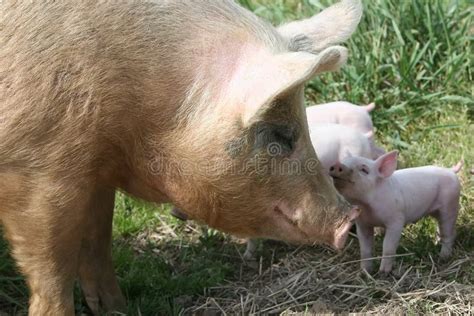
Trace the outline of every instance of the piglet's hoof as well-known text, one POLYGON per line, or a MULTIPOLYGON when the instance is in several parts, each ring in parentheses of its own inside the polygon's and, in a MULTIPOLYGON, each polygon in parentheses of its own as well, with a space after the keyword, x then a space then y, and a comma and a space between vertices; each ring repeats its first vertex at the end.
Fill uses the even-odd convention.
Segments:
POLYGON ((444 253, 440 253, 438 260, 438 263, 441 264, 445 264, 449 262, 451 258, 451 253, 448 254, 444 253))
POLYGON ((379 270, 376 275, 377 278, 383 280, 387 280, 391 279, 393 275, 392 271, 387 271, 379 270))
POLYGON ((361 267, 360 271, 361 275, 367 276, 368 275, 374 275, 375 273, 375 272, 372 265, 368 264, 366 265, 361 267))
POLYGON ((360 270, 359 271, 359 277, 367 281, 372 281, 374 278, 375 271, 371 271, 370 272, 366 270, 362 269, 360 270))
POLYGON ((252 252, 246 251, 243 255, 243 259, 246 261, 256 261, 256 257, 254 253, 252 252))
POLYGON ((258 270, 259 266, 259 264, 256 259, 252 259, 250 260, 244 260, 243 262, 243 266, 246 267, 247 267, 253 270, 258 270))

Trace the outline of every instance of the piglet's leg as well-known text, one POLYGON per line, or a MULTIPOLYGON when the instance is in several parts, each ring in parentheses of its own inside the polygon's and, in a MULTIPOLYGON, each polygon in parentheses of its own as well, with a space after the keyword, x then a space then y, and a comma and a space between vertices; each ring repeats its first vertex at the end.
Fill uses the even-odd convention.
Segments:
POLYGON ((387 273, 391 272, 395 258, 391 257, 396 254, 396 250, 399 244, 399 243, 404 225, 401 223, 394 223, 386 228, 383 244, 383 257, 379 271, 381 273, 387 274, 387 273))
POLYGON ((247 241, 247 245, 246 250, 243 256, 244 259, 246 260, 250 260, 254 259, 256 250, 258 246, 258 240, 254 239, 250 239, 247 241))
POLYGON ((112 221, 114 205, 115 190, 111 188, 96 189, 96 191, 91 198, 85 223, 86 231, 83 238, 80 256, 79 275, 81 287, 87 302, 94 315, 100 315, 100 310, 99 303, 108 312, 125 310, 125 300, 120 290, 117 280, 115 276, 112 261, 111 250, 112 221))
POLYGON ((361 268, 367 272, 371 273, 373 269, 373 260, 367 260, 372 257, 373 244, 374 234, 374 227, 373 227, 361 222, 356 222, 357 230, 357 235, 359 240, 361 259, 361 268))
POLYGON ((455 225, 457 217, 459 206, 458 200, 457 199, 451 203, 437 213, 436 218, 438 222, 441 242, 442 247, 441 248, 440 257, 443 259, 449 258, 451 255, 454 242, 455 238, 455 225))

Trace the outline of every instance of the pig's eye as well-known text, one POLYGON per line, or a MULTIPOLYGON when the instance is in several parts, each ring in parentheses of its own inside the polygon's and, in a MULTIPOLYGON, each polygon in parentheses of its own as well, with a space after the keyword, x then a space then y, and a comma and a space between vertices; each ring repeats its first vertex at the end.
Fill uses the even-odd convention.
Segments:
POLYGON ((266 148, 273 155, 287 154, 291 153, 294 149, 297 138, 297 133, 295 129, 289 126, 281 125, 270 123, 263 122, 258 124, 256 128, 255 147, 259 149, 266 148))
POLYGON ((364 165, 360 167, 360 171, 365 174, 368 175, 370 173, 368 167, 364 165))
POLYGON ((272 130, 271 140, 273 138, 273 142, 279 144, 283 147, 284 151, 289 152, 293 151, 294 143, 294 137, 292 133, 288 129, 284 128, 276 128, 272 130))

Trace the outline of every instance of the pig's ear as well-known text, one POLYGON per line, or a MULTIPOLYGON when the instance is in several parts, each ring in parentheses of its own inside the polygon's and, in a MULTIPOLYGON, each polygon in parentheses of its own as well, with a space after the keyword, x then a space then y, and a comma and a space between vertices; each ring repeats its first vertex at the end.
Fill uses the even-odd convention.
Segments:
POLYGON ((293 51, 305 51, 313 53, 317 53, 330 46, 342 43, 348 39, 356 29, 362 17, 363 8, 360 0, 342 0, 342 1, 324 10, 318 14, 308 19, 299 21, 292 22, 283 25, 278 28, 280 34, 289 41, 289 48, 293 51))
POLYGON ((233 83, 234 89, 240 96, 244 98, 245 109, 243 115, 244 124, 246 125, 252 122, 253 118, 259 119, 260 114, 271 108, 275 100, 288 94, 303 86, 305 82, 311 79, 320 73, 337 70, 347 61, 347 49, 340 46, 334 46, 326 49, 318 55, 311 54, 303 52, 292 52, 279 55, 272 57, 271 60, 257 66, 253 70, 233 83))
POLYGON ((393 151, 383 155, 376 160, 375 164, 378 171, 380 177, 385 178, 391 176, 395 171, 397 167, 397 163, 398 151, 393 151))
POLYGON ((373 159, 377 159, 381 156, 385 154, 386 152, 383 148, 378 146, 373 143, 372 144, 372 149, 373 159))
POLYGON ((364 134, 364 135, 368 140, 372 140, 374 137, 375 136, 373 131, 369 131, 365 133, 364 134))

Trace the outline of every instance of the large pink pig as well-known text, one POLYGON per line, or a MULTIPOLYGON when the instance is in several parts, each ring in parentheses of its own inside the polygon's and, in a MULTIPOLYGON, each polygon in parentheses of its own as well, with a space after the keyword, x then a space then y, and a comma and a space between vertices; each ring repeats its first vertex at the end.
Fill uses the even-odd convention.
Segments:
POLYGON ((372 254, 374 227, 385 227, 385 235, 383 245, 383 257, 379 272, 386 273, 391 272, 394 261, 393 257, 396 252, 403 229, 406 224, 415 222, 425 216, 432 216, 438 221, 442 247, 439 255, 443 258, 450 257, 455 237, 455 225, 459 209, 460 183, 456 175, 462 167, 462 162, 450 169, 433 166, 428 166, 404 169, 396 171, 398 152, 392 151, 374 161, 359 157, 348 157, 340 164, 335 165, 331 171, 336 187, 348 200, 363 207, 363 212, 356 222, 362 260, 361 264, 362 268, 368 271, 372 271, 372 254))
POLYGON ((125 302, 114 273, 111 251, 112 222, 116 189, 155 203, 173 203, 187 212, 189 217, 226 232, 242 236, 271 238, 300 243, 326 243, 338 247, 342 245, 358 209, 352 208, 335 189, 329 176, 322 172, 310 141, 304 105, 304 84, 321 73, 339 69, 347 59, 347 49, 338 45, 348 39, 360 21, 363 8, 359 0, 344 0, 313 17, 283 25, 277 29, 231 0, 63 1, 0 1, 0 224, 19 268, 24 273, 30 294, 29 315, 74 315, 74 285, 77 278, 93 315, 124 309, 125 302), (278 172, 289 160, 299 168, 296 172, 278 172))

